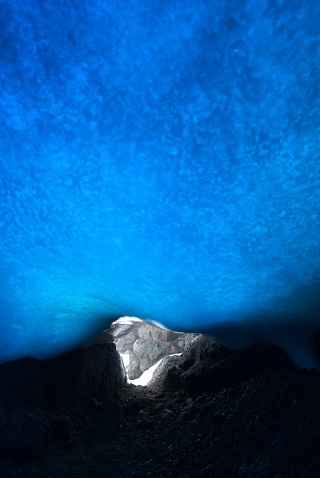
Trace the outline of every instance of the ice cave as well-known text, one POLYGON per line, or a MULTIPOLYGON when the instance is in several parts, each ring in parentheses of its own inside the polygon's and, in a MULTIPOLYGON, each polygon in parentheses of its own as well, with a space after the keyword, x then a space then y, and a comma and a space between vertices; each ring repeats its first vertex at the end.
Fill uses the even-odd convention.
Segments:
POLYGON ((0 363, 27 356, 46 358, 89 342, 121 316, 134 316, 176 331, 205 333, 233 350, 266 341, 285 348, 299 366, 314 366, 313 335, 320 326, 320 199, 319 120, 320 66, 319 2, 278 0, 186 0, 182 1, 152 0, 83 1, 71 0, 0 1, 0 83, 0 245, 0 363))

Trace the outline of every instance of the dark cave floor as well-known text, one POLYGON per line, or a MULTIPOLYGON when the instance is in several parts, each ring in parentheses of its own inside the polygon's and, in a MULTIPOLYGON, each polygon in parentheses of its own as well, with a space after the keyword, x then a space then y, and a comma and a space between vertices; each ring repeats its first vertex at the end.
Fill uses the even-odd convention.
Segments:
POLYGON ((320 477, 320 373, 315 370, 290 370, 261 374, 233 388, 214 393, 205 393, 194 399, 185 391, 157 393, 145 387, 126 385, 121 393, 106 400, 102 405, 94 402, 85 410, 80 411, 60 410, 54 421, 59 424, 44 454, 35 460, 20 463, 7 459, 1 460, 1 477, 42 478, 82 478, 171 477, 198 477, 202 475, 218 478, 259 477, 285 478, 290 477, 320 477))

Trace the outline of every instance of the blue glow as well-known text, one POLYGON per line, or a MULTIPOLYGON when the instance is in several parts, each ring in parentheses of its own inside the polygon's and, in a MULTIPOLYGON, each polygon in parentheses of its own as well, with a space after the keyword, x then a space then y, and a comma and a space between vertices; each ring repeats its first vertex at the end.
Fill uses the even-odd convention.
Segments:
POLYGON ((84 342, 119 316, 132 315, 157 322, 179 331, 205 331, 230 347, 241 347, 260 340, 270 340, 285 347, 300 364, 311 364, 309 352, 312 333, 320 326, 320 166, 319 155, 320 33, 319 27, 320 1, 224 0, 116 0, 112 1, 76 0, 2 0, 0 14, 1 89, 0 106, 0 234, 1 246, 0 281, 1 287, 0 362, 27 355, 46 357, 84 342))

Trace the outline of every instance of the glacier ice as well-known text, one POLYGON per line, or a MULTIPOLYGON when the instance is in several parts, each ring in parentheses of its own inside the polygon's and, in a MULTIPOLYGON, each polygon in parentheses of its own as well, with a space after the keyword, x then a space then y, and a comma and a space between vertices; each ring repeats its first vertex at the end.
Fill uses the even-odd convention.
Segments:
POLYGON ((313 366, 312 339, 320 323, 320 202, 319 119, 320 63, 319 2, 278 0, 183 0, 120 0, 114 1, 42 0, 1 0, 0 137, 0 358, 2 362, 28 355, 43 358, 87 342, 121 316, 136 316, 179 331, 201 331, 234 348, 261 341, 270 341, 286 348, 299 365, 313 366))

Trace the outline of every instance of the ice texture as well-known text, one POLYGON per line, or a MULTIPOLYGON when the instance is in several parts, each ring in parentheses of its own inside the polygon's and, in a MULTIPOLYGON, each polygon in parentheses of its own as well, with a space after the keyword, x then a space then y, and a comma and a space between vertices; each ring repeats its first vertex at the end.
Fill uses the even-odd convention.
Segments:
POLYGON ((320 115, 320 1, 307 0, 51 0, 0 0, 0 310, 0 363, 27 355, 43 358, 85 343, 121 316, 135 316, 175 330, 205 332, 231 348, 242 347, 260 341, 270 341, 286 348, 300 365, 313 365, 312 335, 320 325, 320 172, 319 149, 320 115))

